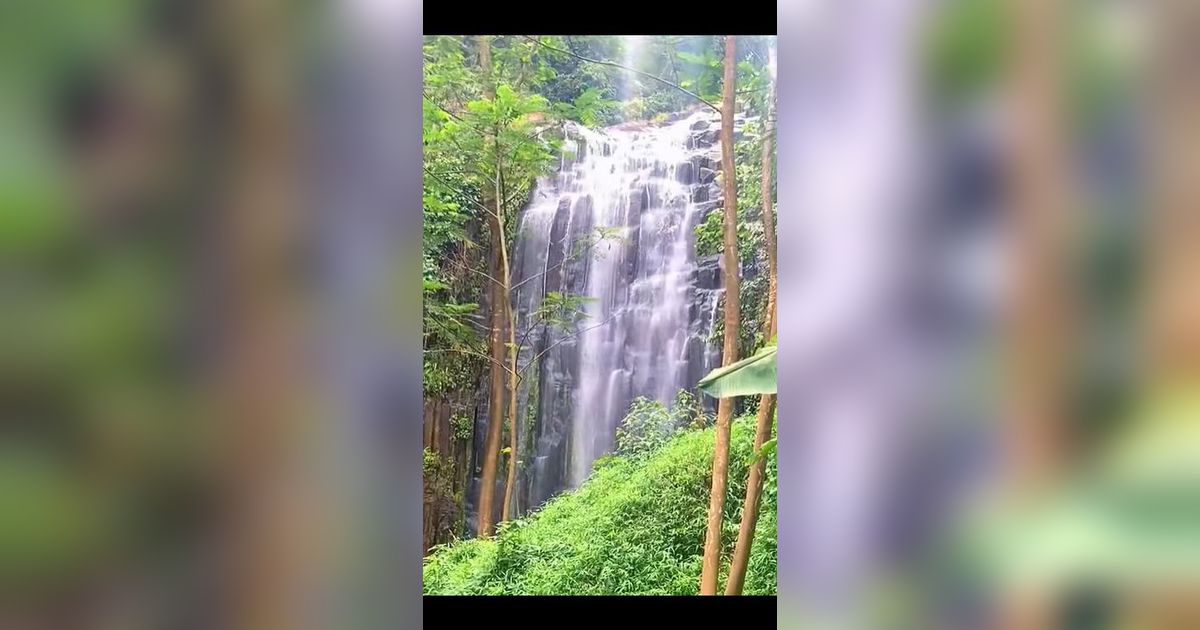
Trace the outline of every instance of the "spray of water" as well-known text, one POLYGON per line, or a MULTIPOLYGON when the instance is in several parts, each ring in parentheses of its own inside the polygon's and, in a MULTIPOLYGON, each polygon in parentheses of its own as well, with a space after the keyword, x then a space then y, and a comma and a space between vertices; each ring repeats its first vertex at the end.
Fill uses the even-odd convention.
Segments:
POLYGON ((519 329, 535 331, 521 349, 518 365, 529 374, 522 382, 518 399, 521 440, 527 445, 517 502, 523 512, 563 489, 578 486, 588 475, 595 460, 613 448, 617 426, 633 399, 642 395, 670 404, 680 389, 690 388, 720 360, 709 341, 720 293, 720 270, 717 258, 696 259, 694 229, 707 213, 720 205, 720 189, 713 183, 720 163, 713 116, 705 111, 664 124, 625 124, 599 131, 571 125, 558 173, 541 180, 521 220, 515 253, 516 306, 519 329), (537 325, 537 310, 547 293, 587 296, 586 316, 567 329, 537 325))

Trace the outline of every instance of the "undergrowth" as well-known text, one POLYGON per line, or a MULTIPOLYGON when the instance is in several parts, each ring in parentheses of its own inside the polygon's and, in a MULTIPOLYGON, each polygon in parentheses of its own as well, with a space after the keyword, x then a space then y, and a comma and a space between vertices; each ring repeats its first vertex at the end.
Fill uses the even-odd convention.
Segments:
MULTIPOLYGON (((494 538, 462 540, 438 547, 425 561, 423 571, 425 594, 535 594, 643 594, 678 595, 697 594, 709 497, 714 436, 712 428, 680 431, 652 452, 637 457, 608 457, 581 488, 548 501, 541 509, 523 519, 503 524, 494 538)), ((764 486, 761 512, 745 585, 745 594, 776 594, 776 462, 771 454, 764 486)), ((753 441, 754 419, 746 416, 733 422, 722 542, 724 549, 722 585, 736 538, 753 441)))

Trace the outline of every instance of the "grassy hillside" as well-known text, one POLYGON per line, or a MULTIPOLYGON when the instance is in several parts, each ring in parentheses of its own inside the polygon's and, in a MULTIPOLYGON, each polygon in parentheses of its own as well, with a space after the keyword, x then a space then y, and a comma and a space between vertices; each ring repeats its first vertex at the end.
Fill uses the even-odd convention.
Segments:
MULTIPOLYGON (((700 573, 714 436, 711 429, 681 432, 653 453, 635 458, 607 458, 579 490, 557 497, 526 518, 506 525, 492 540, 464 540, 441 547, 425 560, 424 593, 428 594, 697 594, 700 573)), ((745 587, 746 594, 776 594, 776 467, 773 454, 769 463, 761 514, 745 587)), ((728 498, 725 513, 726 566, 736 537, 753 439, 753 418, 742 418, 733 424, 728 498)))

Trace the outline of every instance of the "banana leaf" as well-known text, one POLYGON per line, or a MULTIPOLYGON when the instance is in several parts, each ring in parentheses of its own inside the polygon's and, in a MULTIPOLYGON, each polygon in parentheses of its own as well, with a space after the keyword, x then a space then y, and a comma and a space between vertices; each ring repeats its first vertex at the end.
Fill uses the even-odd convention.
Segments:
POLYGON ((1200 399, 1156 398, 1112 443, 1085 476, 1068 485, 1057 497, 1034 509, 1011 512, 980 528, 971 553, 982 559, 986 570, 1005 580, 1042 580, 1067 584, 1083 578, 1133 584, 1166 582, 1194 583, 1200 579, 1200 399))
POLYGON ((727 366, 715 369, 698 382, 698 388, 710 396, 718 398, 765 394, 773 394, 777 392, 777 372, 776 365, 777 345, 768 345, 754 355, 727 366))

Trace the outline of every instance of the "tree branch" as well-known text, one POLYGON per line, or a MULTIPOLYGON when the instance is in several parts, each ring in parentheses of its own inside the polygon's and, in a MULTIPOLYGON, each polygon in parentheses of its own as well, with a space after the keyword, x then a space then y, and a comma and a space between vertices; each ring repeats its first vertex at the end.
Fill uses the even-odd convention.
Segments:
POLYGON ((694 93, 666 80, 651 74, 640 71, 617 63, 584 57, 573 52, 548 45, 536 38, 526 36, 522 36, 537 44, 550 50, 569 55, 582 61, 619 68, 657 81, 681 92, 695 99, 718 113, 721 111, 717 106, 694 93))
POLYGON ((514 373, 506 366, 496 361, 489 356, 469 349, 456 347, 444 348, 427 349, 423 351, 423 354, 429 354, 447 352, 457 352, 485 359, 502 370, 520 381, 521 377, 520 373, 514 373))
MULTIPOLYGON (((576 251, 564 257, 562 261, 544 269, 544 270, 529 276, 520 282, 514 285, 511 289, 514 291, 526 283, 543 276, 550 271, 563 267, 566 263, 574 261, 582 257, 585 252, 581 251, 576 251)), ((586 243, 588 247, 593 247, 600 242, 606 240, 606 237, 602 236, 595 242, 586 243)), ((551 244, 557 246, 565 240, 565 236, 562 240, 551 244)), ((582 240, 576 240, 575 245, 587 242, 582 240)))
MULTIPOLYGON (((486 359, 494 365, 499 367, 511 376, 519 380, 521 377, 519 373, 515 373, 506 366, 500 363, 490 356, 467 348, 460 347, 456 345, 455 347, 428 349, 423 351, 424 354, 446 352, 457 352, 486 359)), ((455 334, 435 319, 427 319, 427 321, 434 324, 453 338, 455 334)))
MULTIPOLYGON (((552 344, 532 358, 526 365, 526 369, 551 350, 558 345, 568 340, 576 338, 583 333, 605 325, 614 319, 620 313, 614 313, 607 319, 595 325, 581 330, 566 336, 552 344)), ((523 368, 520 372, 524 372, 523 368)))
POLYGON ((550 271, 561 267, 570 259, 564 259, 564 260, 535 274, 529 276, 512 287, 512 290, 516 290, 528 282, 535 279, 543 276, 550 271))
POLYGON ((462 262, 463 261, 450 260, 449 262, 467 271, 477 274, 499 286, 504 288, 504 284, 487 273, 472 267, 462 262))
POLYGON ((510 204, 514 201, 524 192, 528 193, 530 191, 523 191, 520 189, 515 189, 513 194, 508 196, 503 202, 503 206, 507 208, 510 204))
MULTIPOLYGON (((466 197, 466 199, 492 217, 498 219, 498 216, 490 209, 485 205, 477 201, 470 197, 466 197)), ((444 185, 450 188, 455 188, 448 182, 447 182, 439 176, 431 171, 428 167, 423 167, 425 173, 436 179, 444 185)))
MULTIPOLYGON (((489 134, 480 129, 476 126, 450 111, 427 94, 423 92, 423 98, 433 104, 449 116, 473 131, 481 137, 488 137, 489 134)), ((511 150, 511 155, 515 156, 517 150, 524 146, 531 141, 541 139, 541 134, 545 132, 546 128, 535 129, 532 134, 525 135, 521 134, 521 140, 511 147, 506 150, 501 150, 502 154, 508 155, 511 150)), ((450 137, 451 142, 464 154, 469 153, 452 137, 450 137)), ((485 174, 477 170, 477 173, 482 176, 485 174)), ((501 144, 497 138, 497 145, 501 144)), ((513 131, 510 127, 509 131, 513 131)))

